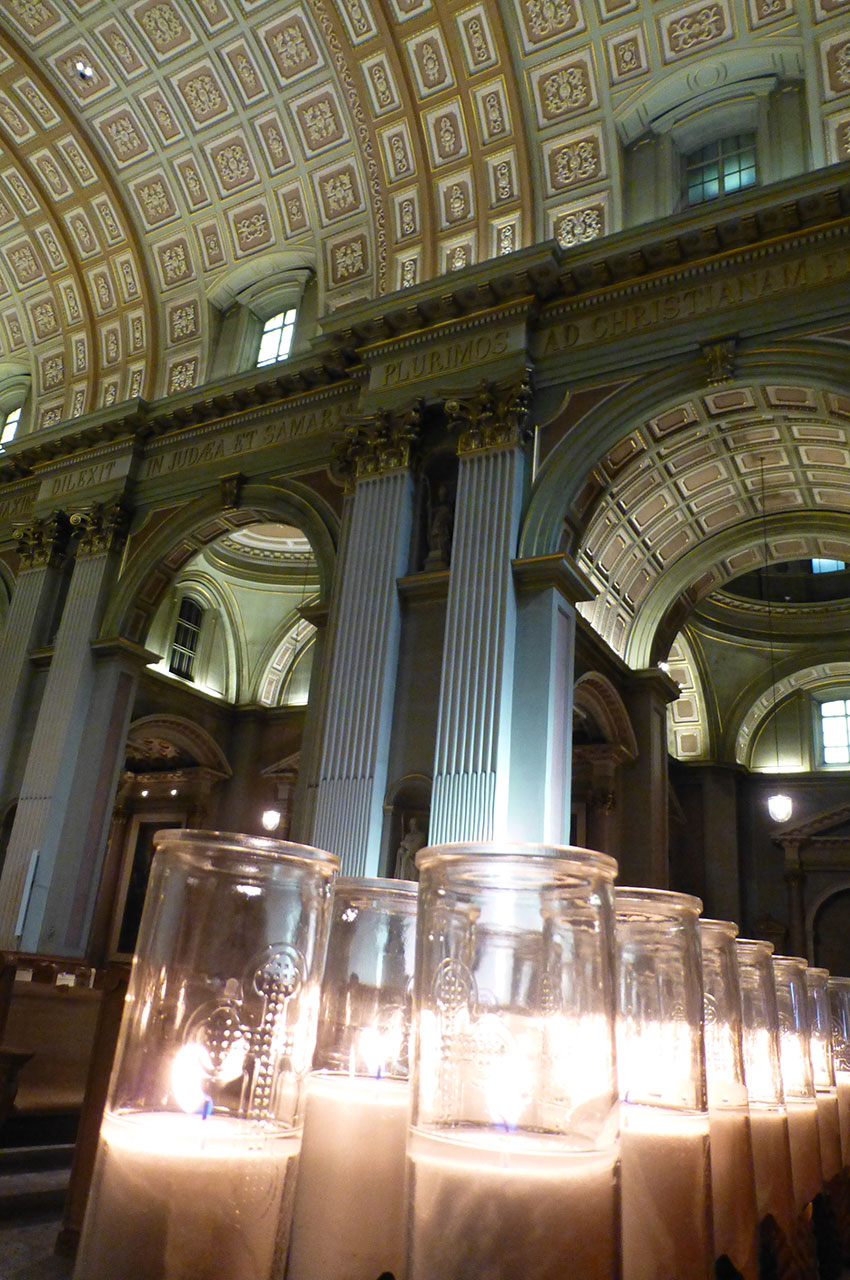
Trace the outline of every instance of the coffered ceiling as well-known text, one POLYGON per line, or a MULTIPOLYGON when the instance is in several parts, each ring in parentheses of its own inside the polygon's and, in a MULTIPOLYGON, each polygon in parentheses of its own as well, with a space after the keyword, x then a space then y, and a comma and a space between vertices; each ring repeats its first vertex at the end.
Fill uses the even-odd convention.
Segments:
POLYGON ((669 96, 708 102, 765 68, 806 81, 813 165, 850 156, 850 0, 479 0, 5 0, 0 13, 0 372, 29 371, 33 376, 34 430, 118 401, 190 389, 208 380, 215 327, 209 302, 231 280, 241 285, 305 261, 317 272, 320 314, 353 299, 373 297, 553 236, 568 248, 622 228, 620 148, 669 105, 669 96))

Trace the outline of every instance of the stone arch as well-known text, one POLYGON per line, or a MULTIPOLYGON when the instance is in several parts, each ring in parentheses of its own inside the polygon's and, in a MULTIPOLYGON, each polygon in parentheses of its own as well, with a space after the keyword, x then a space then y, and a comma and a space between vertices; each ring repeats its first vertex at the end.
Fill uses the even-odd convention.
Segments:
POLYGON ((831 683, 850 680, 850 661, 840 659, 795 670, 781 677, 775 682, 771 681, 745 709, 737 724, 730 725, 730 736, 734 734, 736 762, 748 765, 753 741, 760 725, 778 709, 786 698, 799 690, 822 687, 831 683))
MULTIPOLYGON (((570 426, 538 472, 527 508, 520 541, 521 558, 567 550, 597 589, 596 599, 578 608, 600 636, 636 670, 655 660, 654 639, 669 610, 673 610, 663 641, 669 646, 685 619, 672 609, 679 596, 701 581, 723 555, 737 554, 760 539, 762 515, 759 469, 765 470, 764 502, 774 538, 801 532, 847 545, 850 529, 850 399, 846 392, 846 373, 823 343, 812 341, 802 350, 735 351, 735 376, 712 386, 695 357, 616 389, 570 426)), ((555 431, 568 405, 544 425, 555 431)))
POLYGON ((611 682, 599 672, 588 672, 581 676, 575 684, 573 697, 574 709, 590 717, 602 733, 606 743, 615 744, 623 748, 629 759, 637 758, 638 748, 632 723, 621 697, 611 682))
POLYGON ((282 481, 276 485, 246 484, 241 491, 239 507, 224 504, 220 487, 207 492, 168 517, 148 535, 143 524, 130 539, 126 565, 103 623, 102 636, 121 635, 137 642, 142 642, 164 591, 178 572, 197 552, 223 534, 254 523, 281 522, 298 527, 308 539, 315 555, 319 579, 319 602, 329 597, 335 562, 339 520, 326 502, 298 481, 282 481))
POLYGON ((258 664, 253 694, 256 701, 265 706, 277 706, 286 687, 289 676, 304 653, 315 640, 317 627, 294 610, 284 619, 271 638, 258 664))
POLYGON ((155 758, 158 751, 165 759, 172 752, 191 759, 194 765, 211 770, 225 777, 230 777, 232 771, 225 755, 211 735, 199 725, 184 717, 174 715, 155 713, 138 719, 132 722, 128 731, 125 755, 135 748, 142 750, 151 758, 155 758))

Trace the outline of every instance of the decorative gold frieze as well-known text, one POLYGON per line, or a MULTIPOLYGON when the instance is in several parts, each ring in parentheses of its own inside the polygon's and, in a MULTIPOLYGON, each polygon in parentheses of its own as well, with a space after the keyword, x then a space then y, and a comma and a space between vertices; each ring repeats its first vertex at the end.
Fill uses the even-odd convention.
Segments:
POLYGON ((529 438, 528 418, 532 395, 531 369, 526 369, 521 380, 497 383, 482 383, 471 396, 447 400, 445 406, 449 428, 461 432, 457 451, 461 455, 487 449, 519 446, 529 438))
POLYGON ((103 554, 119 547, 125 539, 129 530, 131 511, 125 499, 120 498, 108 503, 94 503, 90 507, 73 512, 70 517, 71 530, 81 535, 77 544, 77 557, 103 554))
POLYGON ((408 468, 412 465, 414 449, 418 439, 421 422, 423 402, 419 400, 402 412, 382 412, 362 422, 350 425, 334 446, 330 475, 349 490, 358 480, 408 468))
POLYGON ((63 511, 56 511, 47 517, 24 523, 16 524, 13 528, 13 536, 17 542, 22 568, 42 568, 58 562, 65 552, 70 532, 68 516, 63 511))

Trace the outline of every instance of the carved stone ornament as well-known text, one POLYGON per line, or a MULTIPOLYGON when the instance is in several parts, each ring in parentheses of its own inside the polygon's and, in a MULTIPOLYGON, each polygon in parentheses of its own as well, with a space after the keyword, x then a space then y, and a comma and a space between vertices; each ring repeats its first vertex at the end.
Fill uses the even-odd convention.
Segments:
POLYGON ((708 367, 707 383, 711 386, 723 384, 734 379, 736 368, 736 343, 734 339, 730 339, 702 346, 702 353, 708 367))
POLYGON ((66 550, 70 532, 70 524, 65 512, 57 511, 47 517, 30 522, 14 525, 13 536, 17 542, 22 568, 42 568, 58 562, 66 550))
POLYGON ((409 409, 399 412, 382 412, 361 423, 351 424, 335 444, 332 457, 331 476, 339 483, 350 489, 358 480, 408 468, 412 465, 414 449, 420 432, 423 402, 418 399, 409 409))
POLYGON ((235 473, 220 478, 220 486, 222 506, 225 510, 238 509, 241 504, 241 494, 246 478, 243 473, 235 473))
POLYGON ((471 396, 447 400, 445 406, 450 428, 461 432, 457 451, 461 455, 487 449, 513 447, 523 444, 531 435, 528 419, 532 395, 531 369, 526 369, 521 381, 482 384, 471 396))
POLYGON ((73 512, 70 517, 71 530, 81 534, 77 546, 77 556, 104 554, 121 546, 128 533, 131 516, 131 511, 125 499, 119 498, 111 503, 94 503, 91 507, 73 512))

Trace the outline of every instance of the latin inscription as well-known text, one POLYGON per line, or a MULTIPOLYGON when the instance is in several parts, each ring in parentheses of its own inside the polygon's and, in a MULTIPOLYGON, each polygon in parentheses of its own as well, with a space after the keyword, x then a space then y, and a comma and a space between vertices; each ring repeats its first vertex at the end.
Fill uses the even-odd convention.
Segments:
POLYGON ((15 520, 29 515, 33 505, 33 497, 30 493, 8 498, 0 502, 0 523, 15 520))
POLYGON ((376 366, 373 370, 371 385, 372 390, 402 386, 420 380, 439 376, 497 359, 509 350, 512 333, 508 328, 474 335, 461 341, 456 341, 414 352, 376 366))
POLYGON ((542 333, 538 353, 545 357, 562 351, 620 339, 662 326, 740 307, 769 297, 813 287, 850 276, 850 249, 843 248, 822 255, 776 265, 709 282, 625 306, 603 310, 599 308, 577 316, 575 320, 554 325, 542 333))
POLYGON ((306 437, 327 433, 339 428, 342 423, 342 415, 338 406, 325 408, 287 417, 279 422, 218 434, 207 439, 179 446, 148 458, 142 465, 140 479, 145 480, 212 463, 306 437))
POLYGON ((129 467, 129 459, 119 459, 91 465, 47 478, 42 482, 38 497, 39 502, 54 499, 84 490, 95 488, 119 477, 126 475, 129 467))

